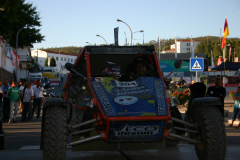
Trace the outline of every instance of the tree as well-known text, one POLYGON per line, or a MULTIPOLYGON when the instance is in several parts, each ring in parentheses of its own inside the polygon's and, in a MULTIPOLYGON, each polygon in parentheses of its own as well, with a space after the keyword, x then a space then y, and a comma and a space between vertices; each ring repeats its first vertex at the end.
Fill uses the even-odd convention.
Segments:
POLYGON ((29 3, 25 3, 25 0, 0 0, 0 6, 5 10, 0 12, 0 35, 2 35, 4 39, 8 40, 7 41, 10 45, 11 46, 15 48, 16 44, 16 37, 18 32, 22 27, 27 26, 27 28, 22 29, 20 33, 19 31, 18 39, 22 39, 18 41, 18 46, 20 47, 27 46, 31 46, 33 42, 34 43, 39 43, 44 40, 44 35, 43 37, 40 33, 40 29, 33 28, 35 27, 39 27, 41 26, 40 17, 39 13, 36 11, 36 7, 33 7, 33 4, 29 3))
POLYGON ((48 58, 46 58, 44 65, 44 66, 48 66, 48 58))
POLYGON ((50 66, 52 67, 56 67, 56 62, 54 58, 52 57, 50 61, 50 66))

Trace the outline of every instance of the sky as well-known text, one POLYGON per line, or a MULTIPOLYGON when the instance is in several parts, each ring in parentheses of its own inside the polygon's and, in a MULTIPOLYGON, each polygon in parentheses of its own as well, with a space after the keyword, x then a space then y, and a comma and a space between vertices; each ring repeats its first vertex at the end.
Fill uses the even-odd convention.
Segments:
POLYGON ((104 38, 108 44, 114 43, 114 28, 119 27, 119 45, 124 45, 126 37, 129 44, 130 42, 130 30, 125 23, 129 25, 133 33, 134 31, 132 42, 134 44, 138 43, 143 44, 143 34, 144 36, 144 42, 148 42, 152 40, 158 40, 158 34, 160 39, 167 39, 176 37, 183 38, 191 37, 191 32, 193 37, 220 36, 220 28, 222 28, 221 35, 223 35, 224 24, 226 15, 230 34, 227 38, 236 37, 240 38, 240 0, 25 0, 25 3, 32 3, 37 9, 41 18, 40 20, 42 25, 40 28, 40 32, 46 39, 40 43, 34 43, 33 48, 35 49, 55 47, 63 47, 72 46, 81 47, 88 45, 86 42, 97 45, 104 44, 104 38), (144 30, 144 34, 136 31, 140 30, 144 30), (117 18, 125 22, 117 22, 117 18), (103 36, 103 38, 95 36, 97 35, 103 36))

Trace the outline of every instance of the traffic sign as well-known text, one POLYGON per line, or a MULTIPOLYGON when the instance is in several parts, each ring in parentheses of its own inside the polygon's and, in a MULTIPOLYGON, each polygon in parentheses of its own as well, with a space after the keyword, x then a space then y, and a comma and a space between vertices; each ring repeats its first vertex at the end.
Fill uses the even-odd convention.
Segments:
POLYGON ((204 63, 203 58, 190 58, 190 71, 203 71, 204 69, 204 63))

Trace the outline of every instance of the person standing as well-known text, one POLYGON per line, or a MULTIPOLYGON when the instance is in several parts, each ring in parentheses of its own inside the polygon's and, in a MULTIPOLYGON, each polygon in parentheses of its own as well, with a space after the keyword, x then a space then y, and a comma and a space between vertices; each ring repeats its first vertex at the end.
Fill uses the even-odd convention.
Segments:
POLYGON ((28 121, 31 121, 32 119, 32 101, 34 96, 34 92, 32 88, 30 83, 28 82, 26 82, 26 89, 22 91, 24 91, 23 102, 23 108, 22 117, 22 121, 25 122, 26 120, 27 112, 28 114, 28 121))
POLYGON ((16 119, 18 111, 20 99, 21 99, 21 94, 19 88, 17 86, 17 82, 18 81, 14 80, 12 82, 12 87, 10 87, 8 91, 8 95, 10 98, 10 106, 9 121, 8 123, 17 123, 16 119))
POLYGON ((2 112, 3 116, 3 122, 8 122, 9 120, 10 104, 10 100, 8 94, 8 90, 11 86, 10 87, 8 79, 5 79, 4 84, 1 88, 4 94, 3 99, 3 114, 2 112))
MULTIPOLYGON (((2 109, 3 106, 2 105, 3 100, 2 102, 3 97, 2 99, 3 95, 4 97, 4 92, 3 92, 1 87, 0 88, 0 114, 1 122, 3 120, 2 109)), ((2 81, 0 78, 0 86, 3 86, 2 85, 2 81)))
MULTIPOLYGON (((237 116, 238 116, 238 120, 240 120, 240 115, 239 108, 240 108, 239 104, 240 106, 240 85, 237 89, 237 91, 234 95, 233 97, 234 101, 234 106, 232 118, 232 123, 228 126, 233 126, 234 121, 235 121, 237 116)), ((234 128, 240 129, 240 121, 239 122, 238 126, 237 126, 234 128)))
POLYGON ((215 106, 219 109, 220 113, 223 115, 224 118, 224 100, 226 95, 226 91, 225 87, 221 86, 221 76, 219 75, 217 75, 215 79, 215 86, 212 86, 208 88, 206 95, 208 97, 215 97, 219 99, 222 105, 215 106))
POLYGON ((33 107, 32 112, 32 116, 34 116, 34 114, 36 107, 38 107, 37 110, 38 108, 37 113, 37 119, 38 121, 40 117, 40 113, 42 104, 42 100, 43 96, 42 92, 44 89, 42 86, 40 81, 38 81, 36 86, 34 87, 33 88, 34 92, 33 107))
POLYGON ((63 83, 64 77, 63 73, 61 73, 61 83, 63 83))
MULTIPOLYGON (((19 89, 21 93, 22 96, 23 94, 23 90, 25 86, 25 82, 23 81, 21 81, 19 85, 20 85, 19 88, 19 89)), ((20 113, 21 113, 23 109, 23 104, 22 99, 21 97, 20 106, 19 104, 19 109, 20 113)))

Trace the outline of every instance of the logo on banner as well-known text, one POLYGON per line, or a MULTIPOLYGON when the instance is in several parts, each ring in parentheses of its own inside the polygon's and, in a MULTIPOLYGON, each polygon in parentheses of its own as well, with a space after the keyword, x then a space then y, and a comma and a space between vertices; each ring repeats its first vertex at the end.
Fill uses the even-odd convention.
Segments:
POLYGON ((192 65, 192 69, 202 69, 202 68, 197 60, 196 60, 193 66, 192 65))

